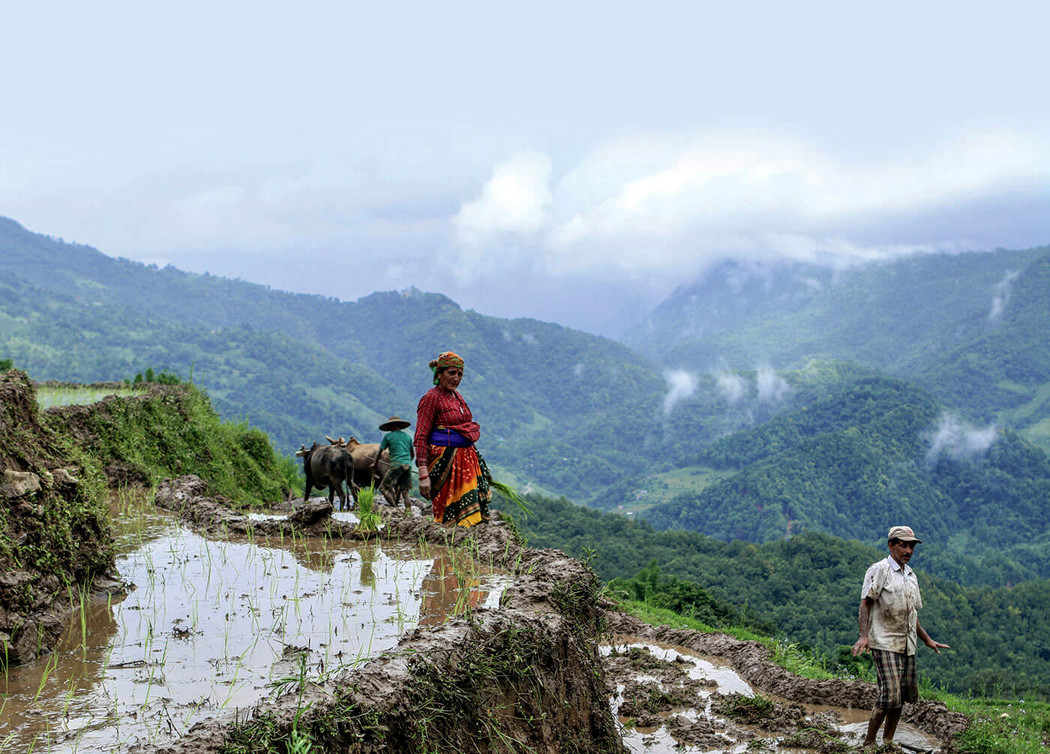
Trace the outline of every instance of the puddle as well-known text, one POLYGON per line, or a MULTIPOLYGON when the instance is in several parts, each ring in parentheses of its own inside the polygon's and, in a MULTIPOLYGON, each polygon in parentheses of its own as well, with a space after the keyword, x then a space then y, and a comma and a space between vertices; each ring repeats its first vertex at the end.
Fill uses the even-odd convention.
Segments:
POLYGON ((0 752, 49 751, 122 751, 133 743, 169 741, 206 716, 231 715, 278 691, 295 691, 303 677, 311 679, 363 661, 395 646, 402 634, 418 625, 438 624, 467 607, 497 606, 509 578, 464 562, 464 554, 431 547, 425 553, 387 544, 335 545, 319 540, 252 541, 208 540, 179 525, 174 519, 151 508, 120 519, 118 570, 122 580, 137 585, 127 596, 83 606, 54 652, 27 666, 12 668, 0 684, 5 694, 0 707, 0 752))
MULTIPOLYGON (((614 637, 614 643, 600 647, 607 674, 615 690, 610 699, 611 708, 621 723, 623 741, 628 750, 640 754, 669 754, 681 752, 743 752, 759 748, 764 751, 799 751, 783 741, 807 726, 822 727, 849 745, 859 746, 864 736, 870 711, 819 705, 797 705, 756 690, 720 658, 705 656, 682 647, 658 644, 629 637, 614 637), (750 724, 725 713, 722 708, 724 701, 716 695, 734 695, 772 707, 768 714, 774 724, 750 724), (789 723, 790 709, 795 708, 796 724, 789 723)), ((939 752, 939 743, 913 726, 901 722, 895 739, 907 752, 939 752)))

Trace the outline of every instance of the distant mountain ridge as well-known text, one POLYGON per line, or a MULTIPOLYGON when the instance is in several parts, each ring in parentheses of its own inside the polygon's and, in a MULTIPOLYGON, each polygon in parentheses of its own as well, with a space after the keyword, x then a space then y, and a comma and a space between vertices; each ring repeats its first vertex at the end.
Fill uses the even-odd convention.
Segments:
POLYGON ((918 255, 839 271, 808 264, 786 262, 763 264, 725 262, 663 301, 625 342, 667 369, 683 369, 703 373, 720 370, 751 370, 763 366, 778 370, 800 369, 812 360, 850 361, 896 376, 916 380, 944 400, 977 419, 997 420, 1026 432, 1026 436, 1050 450, 1050 302, 1050 250, 1049 246, 1025 250, 918 255))
POLYGON ((889 372, 912 371, 916 363, 985 334, 993 323, 990 317, 996 298, 1000 299, 1002 318, 1009 314, 1002 292, 1020 283, 1031 264, 1050 255, 1050 246, 1026 250, 917 255, 840 270, 801 262, 748 263, 728 260, 677 291, 655 308, 644 324, 624 340, 662 366, 709 369, 723 363, 730 368, 746 369, 765 364, 776 369, 792 369, 813 358, 857 361, 889 372))
POLYGON ((30 232, 8 219, 0 224, 0 351, 35 378, 86 381, 120 379, 147 367, 171 369, 205 387, 225 417, 247 416, 271 435, 285 452, 330 433, 378 439, 377 424, 391 414, 412 417, 418 397, 431 386, 427 362, 444 349, 460 351, 468 365, 463 391, 483 428, 483 450, 495 461, 541 484, 552 485, 585 499, 600 484, 610 484, 637 463, 630 440, 618 437, 606 419, 610 414, 643 427, 657 411, 663 381, 623 345, 611 340, 531 319, 504 320, 464 310, 446 296, 415 290, 373 294, 355 302, 277 291, 259 285, 110 258, 87 246, 73 246, 30 232))

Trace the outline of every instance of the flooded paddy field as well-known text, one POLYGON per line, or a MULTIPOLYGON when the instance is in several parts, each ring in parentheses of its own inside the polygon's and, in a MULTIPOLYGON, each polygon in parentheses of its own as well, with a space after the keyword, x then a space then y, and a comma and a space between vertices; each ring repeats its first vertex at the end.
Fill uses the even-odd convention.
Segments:
POLYGON ((121 751, 136 743, 161 743, 178 737, 206 716, 234 716, 263 699, 355 665, 397 645, 401 635, 419 625, 439 624, 470 607, 497 605, 508 578, 460 553, 421 542, 403 544, 334 542, 320 538, 208 538, 192 532, 170 515, 146 505, 123 503, 113 519, 118 530, 118 570, 122 581, 133 586, 125 595, 93 600, 87 595, 73 595, 74 619, 54 652, 28 665, 10 668, 1 682, 4 693, 0 709, 0 752, 121 751))
MULTIPOLYGON (((807 750, 829 752, 848 751, 862 744, 870 711, 866 709, 795 703, 762 693, 746 681, 724 659, 704 655, 686 648, 621 636, 600 648, 611 693, 610 704, 623 727, 623 741, 628 750, 637 754, 670 754, 674 752, 735 752, 807 750)), ((901 722, 894 741, 908 752, 939 752, 940 742, 911 725, 901 722)))
POLYGON ((129 397, 142 394, 142 389, 116 383, 91 385, 75 385, 53 382, 45 382, 36 385, 36 395, 39 408, 44 409, 74 405, 89 405, 101 401, 108 396, 129 397))

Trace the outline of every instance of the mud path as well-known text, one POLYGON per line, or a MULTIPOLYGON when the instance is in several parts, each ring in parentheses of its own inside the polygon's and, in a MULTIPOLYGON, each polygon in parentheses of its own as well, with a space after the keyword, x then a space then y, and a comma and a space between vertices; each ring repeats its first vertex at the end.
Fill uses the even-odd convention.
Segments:
MULTIPOLYGON (((759 750, 771 752, 787 749, 833 753, 850 751, 862 743, 869 712, 823 705, 804 705, 761 693, 741 678, 731 666, 720 658, 705 656, 680 646, 655 645, 632 637, 617 637, 601 649, 612 706, 624 727, 624 741, 630 750, 639 754, 668 754, 676 752, 759 750)), ((905 723, 898 728, 895 743, 910 752, 941 752, 944 748, 937 739, 905 723)))
MULTIPOLYGON (((704 655, 723 659, 747 683, 773 697, 789 702, 828 706, 865 711, 872 708, 876 693, 875 685, 861 681, 842 679, 816 680, 797 676, 772 662, 771 651, 756 642, 744 641, 722 634, 708 634, 690 630, 651 626, 623 613, 609 613, 609 626, 614 633, 632 636, 644 641, 682 647, 704 655)), ((945 750, 951 750, 951 741, 970 724, 966 715, 951 712, 942 702, 924 700, 914 704, 905 705, 902 720, 941 742, 945 750)))

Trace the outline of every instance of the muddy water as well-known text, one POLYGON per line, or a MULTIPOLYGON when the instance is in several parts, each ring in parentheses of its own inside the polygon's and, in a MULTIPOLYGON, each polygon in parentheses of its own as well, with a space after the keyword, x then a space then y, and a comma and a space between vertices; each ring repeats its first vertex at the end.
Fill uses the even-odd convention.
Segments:
POLYGON ((84 603, 55 652, 26 667, 12 668, 0 683, 0 751, 120 751, 135 742, 169 740, 206 716, 231 715, 273 693, 294 691, 302 682, 363 661, 395 646, 400 635, 420 624, 440 623, 468 606, 497 605, 507 579, 450 551, 374 544, 338 547, 320 540, 272 541, 209 540, 151 509, 136 511, 123 510, 118 567, 122 580, 136 586, 124 597, 84 603))
MULTIPOLYGON (((739 694, 751 697, 759 695, 778 701, 783 701, 755 689, 720 658, 706 657, 686 648, 638 641, 628 637, 617 637, 615 643, 599 648, 605 658, 615 651, 621 653, 632 647, 644 649, 660 660, 683 665, 690 679, 710 681, 710 688, 698 693, 695 707, 676 709, 673 713, 690 722, 709 721, 717 733, 732 741, 717 748, 694 746, 675 740, 666 725, 654 727, 634 727, 630 719, 617 716, 624 727, 622 734, 624 743, 629 751, 639 754, 677 754, 681 752, 705 752, 709 751, 742 752, 755 749, 751 739, 765 739, 762 751, 798 751, 777 746, 778 735, 749 726, 735 726, 713 709, 712 698, 714 694, 739 694)), ((834 726, 842 733, 845 743, 859 746, 865 734, 870 711, 819 705, 801 705, 810 716, 831 714, 839 722, 834 726)), ((894 740, 907 752, 939 752, 939 743, 913 726, 901 722, 894 740)), ((614 714, 618 714, 624 699, 625 684, 617 683, 616 693, 610 701, 614 714)), ((649 681, 658 679, 640 670, 634 678, 649 681)), ((671 717, 669 713, 660 716, 669 721, 671 717)))

